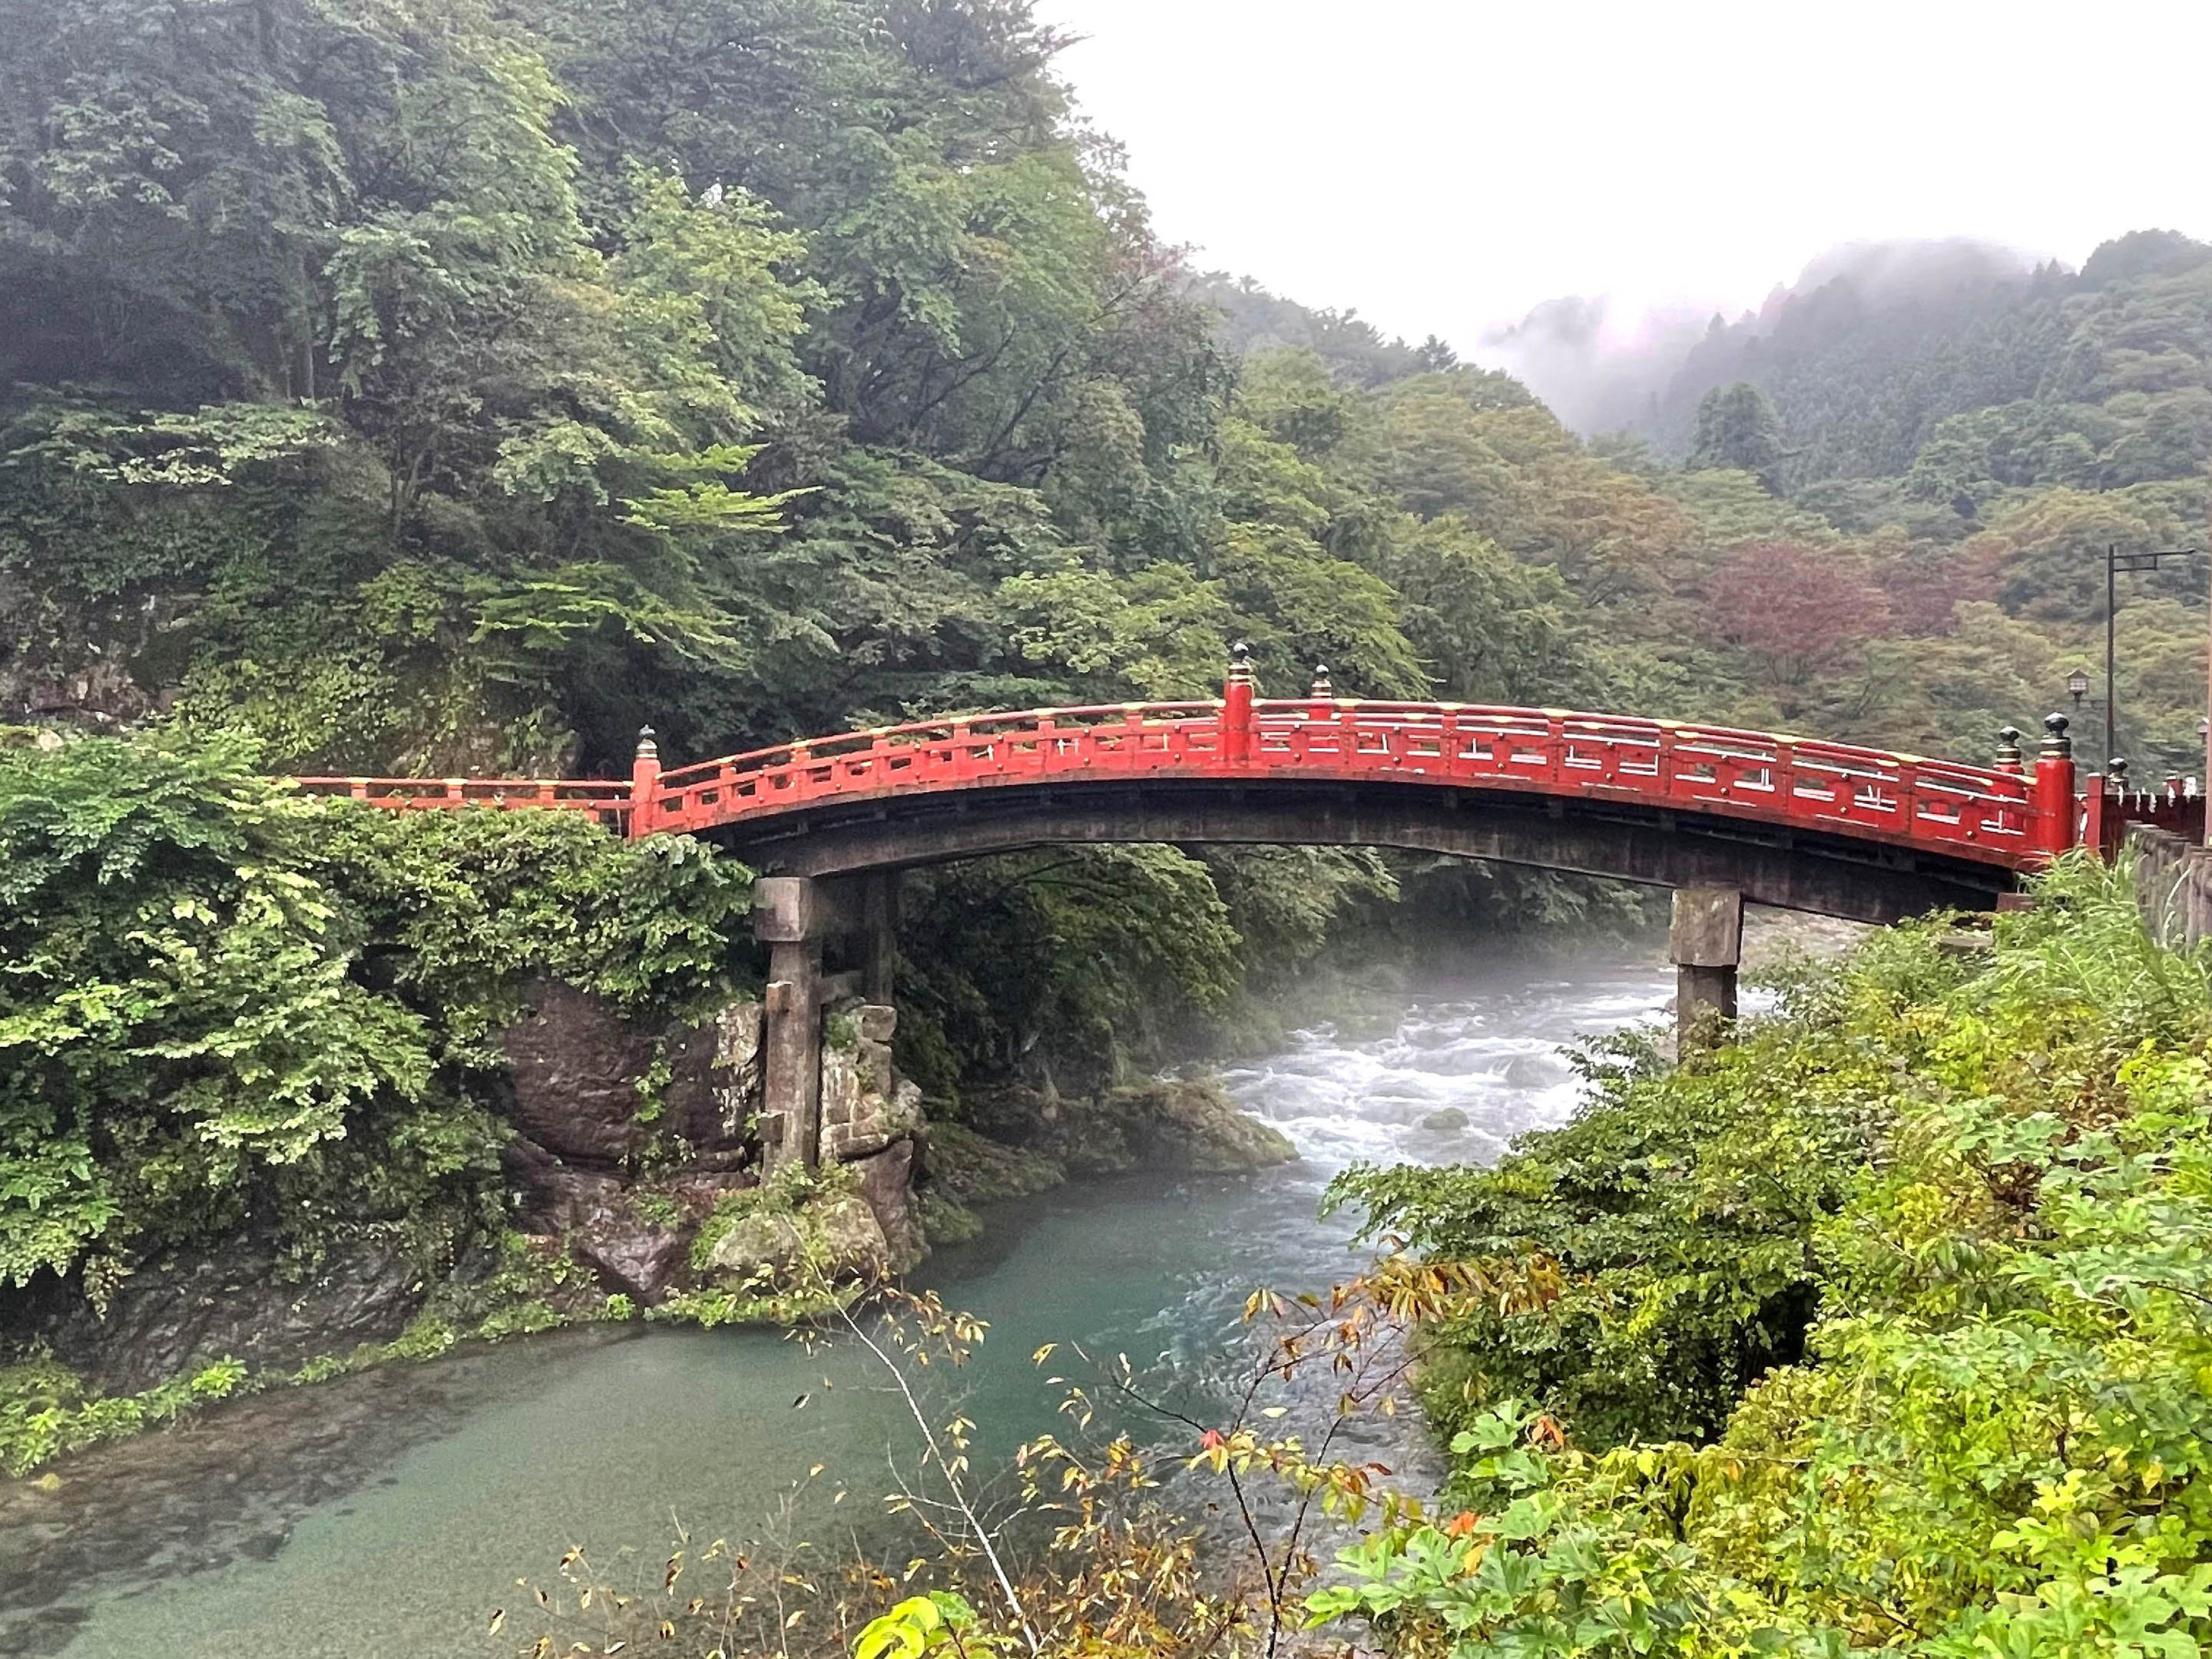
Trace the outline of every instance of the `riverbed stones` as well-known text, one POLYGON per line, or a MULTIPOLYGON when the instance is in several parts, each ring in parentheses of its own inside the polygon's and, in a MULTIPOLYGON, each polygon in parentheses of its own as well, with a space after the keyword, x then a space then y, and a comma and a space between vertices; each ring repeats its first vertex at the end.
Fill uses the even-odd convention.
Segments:
POLYGON ((1455 1107, 1447 1107, 1428 1114, 1421 1120, 1419 1127, 1425 1131, 1438 1134, 1463 1133, 1469 1127, 1470 1120, 1464 1109, 1455 1107))

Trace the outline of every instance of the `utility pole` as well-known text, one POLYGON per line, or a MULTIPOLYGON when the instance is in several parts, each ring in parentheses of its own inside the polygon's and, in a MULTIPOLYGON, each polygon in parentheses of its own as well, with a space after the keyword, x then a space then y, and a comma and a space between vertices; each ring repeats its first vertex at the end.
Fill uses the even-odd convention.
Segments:
MULTIPOLYGON (((2117 574, 2123 571, 2155 570, 2166 559, 2195 556, 2203 550, 2194 547, 2122 553, 2115 544, 2108 544, 2106 565, 2106 695, 2104 765, 2108 770, 2117 749, 2116 648, 2117 574)), ((2212 681, 2208 682, 2208 715, 2212 717, 2212 681)), ((2208 763, 2212 764, 2212 745, 2208 746, 2208 763)), ((2212 771, 2208 771, 2207 786, 2212 788, 2212 771)))

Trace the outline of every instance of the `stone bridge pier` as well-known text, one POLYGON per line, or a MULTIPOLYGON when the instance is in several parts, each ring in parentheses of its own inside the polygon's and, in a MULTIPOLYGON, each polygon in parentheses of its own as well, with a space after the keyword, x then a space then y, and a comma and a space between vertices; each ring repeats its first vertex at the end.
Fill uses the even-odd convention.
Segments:
POLYGON ((763 877, 756 883, 753 915, 754 937, 769 948, 768 981, 763 1000, 762 1135, 769 1171, 796 1161, 813 1167, 823 1156, 857 1157, 876 1151, 879 1133, 854 1118, 856 1091, 839 1086, 840 1070, 824 1048, 824 1013, 835 1003, 860 1000, 859 1038, 865 1050, 879 1054, 882 1075, 858 1080, 871 1098, 891 1102, 896 1092, 886 1055, 896 1018, 893 1002, 899 872, 882 869, 837 878, 782 876, 763 877))
POLYGON ((1741 957, 1744 898, 1739 890, 1718 886, 1694 886, 1673 890, 1668 956, 1677 972, 1676 1013, 1679 1053, 1724 1040, 1738 1015, 1738 976, 1741 957))

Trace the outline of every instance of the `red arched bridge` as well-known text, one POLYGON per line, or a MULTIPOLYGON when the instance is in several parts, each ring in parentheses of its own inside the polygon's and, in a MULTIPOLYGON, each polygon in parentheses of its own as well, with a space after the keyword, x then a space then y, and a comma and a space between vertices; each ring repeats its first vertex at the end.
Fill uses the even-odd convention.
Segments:
POLYGON ((1948 904, 1984 908, 2018 877, 2075 844, 2114 844, 2123 819, 2166 821, 2203 808, 2192 797, 2113 794, 2104 782, 2079 796, 2063 717, 2053 716, 2032 764, 2008 729, 1992 766, 1973 766, 1796 737, 1616 715, 1507 707, 1339 700, 1322 679, 1306 699, 1261 700, 1240 666, 1219 701, 1115 705, 960 716, 807 740, 663 771, 648 732, 629 781, 308 777, 302 787, 397 810, 545 807, 588 811, 633 837, 677 830, 722 840, 765 872, 819 877, 902 867, 1055 842, 1128 841, 1381 845, 1564 869, 1663 885, 1729 884, 1755 902, 1877 921, 1948 904))
POLYGON ((663 771, 648 731, 629 781, 305 778, 302 787, 395 810, 532 807, 585 811, 634 838, 672 830, 714 836, 763 872, 756 894, 755 935, 768 945, 763 1135, 771 1162, 855 1152, 820 1113, 821 1006, 848 992, 890 1003, 898 872, 916 866, 1057 843, 1127 842, 1378 845, 1607 876, 1676 889, 1673 954, 1686 1031, 1708 1010, 1732 1016, 1744 901, 1881 922, 1945 906, 1987 909, 2028 872, 2077 844, 2113 850, 2127 821, 2202 830, 2203 801, 2174 785, 2155 796, 2126 792, 2123 763, 2079 792, 2064 716, 2052 714, 2032 763, 2008 727, 1992 766, 1972 766, 1795 737, 1614 715, 1534 708, 1339 700, 1322 675, 1305 699, 1261 700, 1241 659, 1219 701, 1133 704, 958 716, 791 744, 663 771), (854 957, 846 973, 825 973, 825 944, 854 957))

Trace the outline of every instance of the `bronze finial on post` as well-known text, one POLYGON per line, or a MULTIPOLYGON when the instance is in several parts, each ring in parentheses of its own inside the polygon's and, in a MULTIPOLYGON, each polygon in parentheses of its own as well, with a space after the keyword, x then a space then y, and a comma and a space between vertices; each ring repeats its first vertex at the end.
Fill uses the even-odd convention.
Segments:
POLYGON ((1322 663, 1316 665, 1309 695, 1316 702, 1334 701, 1334 692, 1328 664, 1322 663))
POLYGON ((1996 770, 2014 775, 2021 775, 2024 770, 2023 751, 2021 747, 2021 732, 2008 725, 2001 729, 1993 764, 1996 770))

